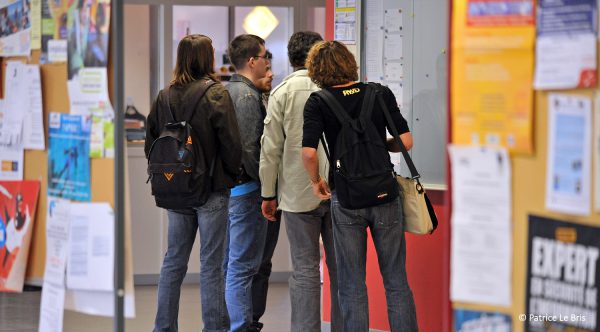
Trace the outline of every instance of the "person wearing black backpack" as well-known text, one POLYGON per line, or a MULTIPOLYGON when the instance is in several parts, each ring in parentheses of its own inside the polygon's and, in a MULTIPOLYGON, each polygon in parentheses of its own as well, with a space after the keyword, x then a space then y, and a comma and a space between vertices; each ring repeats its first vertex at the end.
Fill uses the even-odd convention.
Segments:
POLYGON ((198 230, 200 237, 200 278, 203 331, 228 331, 229 321, 226 305, 223 264, 226 247, 228 209, 230 190, 234 185, 241 166, 242 148, 238 125, 232 101, 226 89, 216 79, 214 69, 214 51, 211 39, 207 36, 195 34, 186 36, 178 44, 176 68, 172 80, 167 88, 161 90, 149 113, 145 147, 152 190, 158 206, 168 208, 168 246, 161 270, 158 287, 158 303, 154 331, 177 331, 180 289, 187 270, 188 261, 198 230))
POLYGON ((339 298, 345 332, 365 332, 369 330, 368 299, 365 282, 366 264, 367 226, 374 242, 385 287, 389 322, 392 331, 403 332, 418 331, 414 299, 407 280, 405 264, 406 255, 401 198, 388 152, 400 152, 400 147, 386 139, 386 128, 389 129, 383 107, 388 109, 395 126, 400 131, 400 138, 408 150, 413 143, 406 121, 401 115, 394 95, 389 88, 377 84, 357 82, 357 65, 353 56, 342 43, 335 41, 324 41, 314 45, 308 55, 306 64, 309 76, 323 90, 312 93, 305 105, 302 148, 303 163, 312 183, 315 195, 322 199, 331 198, 331 208, 333 223, 334 245, 338 270, 339 298), (320 140, 324 143, 323 132, 326 140, 330 167, 329 184, 319 173, 319 163, 317 149, 320 140))

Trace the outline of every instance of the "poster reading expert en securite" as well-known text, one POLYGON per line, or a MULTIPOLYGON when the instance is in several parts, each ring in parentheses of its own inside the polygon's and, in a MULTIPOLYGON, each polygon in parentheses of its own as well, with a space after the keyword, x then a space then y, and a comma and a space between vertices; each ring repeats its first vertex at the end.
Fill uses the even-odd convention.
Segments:
POLYGON ((600 270, 598 262, 600 250, 600 228, 587 226, 530 215, 529 220, 527 287, 526 300, 526 312, 519 315, 519 320, 525 322, 525 331, 532 332, 565 331, 590 332, 600 331, 598 323, 599 301, 598 285, 600 270))

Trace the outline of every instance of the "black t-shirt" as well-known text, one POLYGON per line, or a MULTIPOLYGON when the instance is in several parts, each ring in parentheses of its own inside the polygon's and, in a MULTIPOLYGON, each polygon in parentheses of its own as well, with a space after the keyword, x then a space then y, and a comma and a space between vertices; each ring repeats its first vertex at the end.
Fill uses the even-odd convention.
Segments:
MULTIPOLYGON (((331 156, 335 155, 335 148, 337 136, 341 129, 341 125, 334 114, 320 97, 318 97, 313 93, 306 102, 304 110, 304 119, 302 147, 308 147, 317 148, 322 134, 324 131, 329 150, 331 156)), ((326 89, 333 94, 353 120, 359 116, 367 84, 359 82, 349 86, 336 88, 331 87, 326 89)), ((394 122, 399 134, 410 132, 406 121, 401 114, 394 95, 390 89, 384 86, 379 86, 379 90, 394 122)), ((379 103, 375 101, 372 116, 372 120, 383 141, 386 141, 386 133, 387 123, 383 110, 380 109, 379 103)))

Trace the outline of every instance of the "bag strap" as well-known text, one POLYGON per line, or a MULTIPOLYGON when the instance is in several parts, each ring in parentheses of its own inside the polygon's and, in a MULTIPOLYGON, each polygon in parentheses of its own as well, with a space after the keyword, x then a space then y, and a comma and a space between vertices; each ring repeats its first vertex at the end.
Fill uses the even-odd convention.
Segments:
POLYGON ((169 98, 170 92, 170 86, 169 86, 163 90, 163 94, 165 98, 165 101, 167 106, 168 114, 170 117, 170 122, 175 122, 174 114, 173 113, 170 104, 170 96, 169 98))
POLYGON ((352 122, 353 119, 348 115, 339 101, 335 97, 333 94, 325 89, 320 90, 316 92, 316 93, 327 105, 331 110, 340 123, 352 122))
POLYGON ((389 127, 396 142, 400 147, 402 153, 408 167, 410 171, 412 179, 419 179, 420 175, 416 169, 412 160, 399 136, 398 132, 387 107, 382 97, 381 93, 377 93, 377 98, 380 106, 386 118, 389 127))
MULTIPOLYGON (((183 121, 189 122, 192 118, 195 105, 201 100, 209 88, 217 82, 209 79, 207 80, 198 81, 192 84, 200 85, 197 92, 194 93, 194 97, 191 101, 187 101, 183 103, 184 107, 183 116, 183 121)), ((164 91, 165 98, 170 117, 171 117, 171 122, 176 122, 175 116, 171 109, 170 103, 169 101, 170 87, 167 87, 164 91)))

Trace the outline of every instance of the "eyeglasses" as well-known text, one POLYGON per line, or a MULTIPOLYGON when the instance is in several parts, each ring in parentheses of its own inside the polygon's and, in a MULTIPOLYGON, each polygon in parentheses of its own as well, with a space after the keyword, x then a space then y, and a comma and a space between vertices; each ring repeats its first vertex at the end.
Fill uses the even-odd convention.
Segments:
POLYGON ((257 55, 252 57, 257 58, 263 58, 267 60, 271 60, 272 58, 272 54, 271 52, 267 50, 265 54, 266 55, 257 55))

